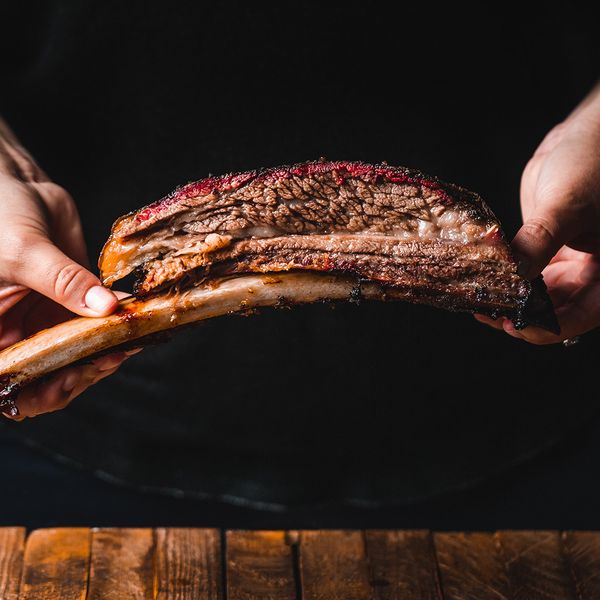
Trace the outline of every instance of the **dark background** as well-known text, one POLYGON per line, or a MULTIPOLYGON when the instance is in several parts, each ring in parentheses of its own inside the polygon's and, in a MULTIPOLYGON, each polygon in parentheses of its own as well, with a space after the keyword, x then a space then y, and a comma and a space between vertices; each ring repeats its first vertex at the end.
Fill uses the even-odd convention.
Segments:
MULTIPOLYGON (((442 528, 600 526, 596 508, 600 495, 593 473, 600 458, 595 442, 598 335, 590 334, 576 347, 534 347, 482 327, 471 318, 417 306, 364 303, 360 306, 310 306, 287 311, 266 311, 256 318, 223 318, 182 334, 166 346, 148 349, 64 411, 4 428, 1 470, 7 489, 0 499, 4 523, 215 524, 234 526, 418 526, 442 528)), ((480 192, 500 218, 510 236, 519 225, 518 189, 521 170, 543 136, 578 103, 599 77, 598 42, 592 16, 565 3, 560 10, 531 17, 506 11, 448 9, 369 3, 235 3, 57 2, 0 3, 0 18, 7 33, 0 38, 0 111, 49 174, 72 193, 79 205, 92 257, 96 257, 115 217, 163 196, 179 183, 218 173, 318 158, 356 159, 415 167, 480 192)))

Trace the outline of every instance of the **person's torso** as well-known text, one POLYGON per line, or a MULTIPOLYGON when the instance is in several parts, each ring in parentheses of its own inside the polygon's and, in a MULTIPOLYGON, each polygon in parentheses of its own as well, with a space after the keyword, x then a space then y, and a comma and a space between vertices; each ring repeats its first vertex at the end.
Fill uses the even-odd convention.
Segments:
MULTIPOLYGON (((592 19, 567 12, 520 20, 509 14, 472 15, 469 23, 455 13, 408 7, 391 15, 385 7, 364 3, 182 3, 172 8, 153 3, 48 2, 35 5, 34 20, 26 2, 3 9, 11 32, 0 61, 4 71, 0 111, 51 177, 68 189, 78 202, 93 261, 117 216, 161 197, 177 185, 206 175, 320 158, 381 161, 415 167, 481 192, 512 234, 519 222, 518 193, 520 171, 547 130, 563 118, 591 86, 598 71, 598 51, 592 19)), ((182 333, 167 345, 147 349, 64 411, 21 424, 22 433, 58 452, 133 484, 279 503, 339 497, 369 501, 416 497, 474 480, 538 450, 573 429, 593 409, 569 382, 589 379, 597 342, 594 334, 577 348, 536 348, 485 329, 469 318, 410 304, 363 304, 359 306, 313 306, 217 320, 182 333)))

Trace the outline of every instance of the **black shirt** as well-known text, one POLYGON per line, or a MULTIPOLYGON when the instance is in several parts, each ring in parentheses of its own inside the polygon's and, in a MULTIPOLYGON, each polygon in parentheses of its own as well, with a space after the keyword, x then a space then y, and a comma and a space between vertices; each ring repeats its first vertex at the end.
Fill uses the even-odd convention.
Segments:
MULTIPOLYGON (((577 104, 599 75, 599 50, 594 18, 568 8, 531 18, 481 9, 481 14, 407 6, 390 13, 387 5, 361 2, 208 3, 82 2, 1 3, 0 112, 51 177, 70 191, 78 203, 92 258, 97 255, 115 217, 161 197, 177 185, 207 175, 318 158, 380 160, 418 168, 479 191, 513 234, 519 222, 518 191, 521 169, 545 133, 577 104)), ((363 503, 411 499, 476 481, 542 450, 589 418, 595 400, 582 394, 593 373, 598 337, 591 333, 577 348, 533 347, 482 327, 471 318, 408 304, 364 304, 360 306, 309 306, 286 311, 267 310, 253 318, 225 317, 180 334, 169 344, 148 349, 126 363, 116 375, 89 390, 66 410, 13 426, 21 434, 51 452, 91 468, 100 475, 146 489, 255 502, 265 507, 338 498, 363 503)))

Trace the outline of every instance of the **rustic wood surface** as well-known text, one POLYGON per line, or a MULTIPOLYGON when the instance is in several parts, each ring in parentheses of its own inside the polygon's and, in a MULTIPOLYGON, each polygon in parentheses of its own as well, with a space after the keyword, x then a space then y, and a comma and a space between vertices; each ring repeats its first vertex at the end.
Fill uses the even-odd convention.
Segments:
POLYGON ((302 531, 299 537, 299 566, 303 599, 309 600, 370 600, 376 596, 370 584, 364 533, 359 531, 302 531))
POLYGON ((371 582, 378 600, 389 600, 405 598, 424 600, 442 600, 442 596, 436 566, 436 561, 431 533, 427 531, 367 531, 366 537, 371 576, 371 582))
POLYGON ((285 532, 280 531, 268 532, 256 532, 228 531, 226 539, 227 577, 227 598, 233 600, 250 600, 256 598, 263 598, 267 600, 295 600, 296 594, 292 548, 287 539, 285 532))
POLYGON ((22 567, 25 532, 24 528, 15 527, 13 528, 0 528, 0 600, 16 600, 18 596, 22 567))
POLYGON ((125 599, 146 600, 154 598, 154 537, 151 529, 93 529, 92 534, 91 557, 87 598, 91 600, 113 600, 125 599))
POLYGON ((544 600, 558 598, 572 600, 577 600, 576 590, 571 576, 563 557, 559 533, 555 531, 512 531, 497 533, 505 564, 512 596, 516 600, 544 600))
POLYGON ((27 534, 22 527, 0 528, 0 600, 100 599, 217 600, 440 600, 600 600, 600 532, 514 531, 479 533, 380 530, 360 531, 220 531, 212 529, 161 528, 157 529, 77 528, 41 529, 27 534))
POLYGON ((156 530, 156 600, 184 600, 200 598, 204 600, 221 600, 224 596, 222 592, 221 543, 221 535, 217 529, 161 528, 156 530))
POLYGON ((600 534, 593 532, 563 532, 562 537, 562 545, 564 556, 574 582, 577 593, 577 598, 600 598, 600 534))
POLYGON ((67 529, 37 529, 29 535, 25 545, 22 577, 20 585, 19 598, 25 600, 54 600, 58 598, 62 600, 79 600, 86 597, 91 549, 91 531, 85 528, 67 529))
POLYGON ((506 600, 511 598, 509 583, 504 563, 499 551, 499 542, 495 534, 483 533, 439 533, 434 536, 436 553, 440 576, 446 600, 477 600, 481 598, 493 597, 498 600, 506 600))

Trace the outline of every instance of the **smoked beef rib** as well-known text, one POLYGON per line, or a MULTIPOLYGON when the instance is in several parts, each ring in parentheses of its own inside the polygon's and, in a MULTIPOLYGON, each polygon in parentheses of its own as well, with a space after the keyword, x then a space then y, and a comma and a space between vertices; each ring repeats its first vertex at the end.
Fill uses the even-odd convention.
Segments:
POLYGON ((519 328, 536 325, 557 333, 559 329, 553 309, 541 277, 532 282, 522 278, 497 218, 477 194, 410 169, 357 162, 316 162, 212 177, 180 187, 165 198, 118 219, 98 261, 102 280, 108 287, 131 274, 135 277, 134 298, 123 301, 115 314, 101 319, 77 318, 37 334, 0 352, 0 404, 14 409, 13 399, 19 388, 62 367, 118 346, 131 345, 140 338, 194 321, 260 306, 350 298, 359 294, 371 299, 400 299, 459 311, 475 311, 495 317, 506 316, 519 328))

